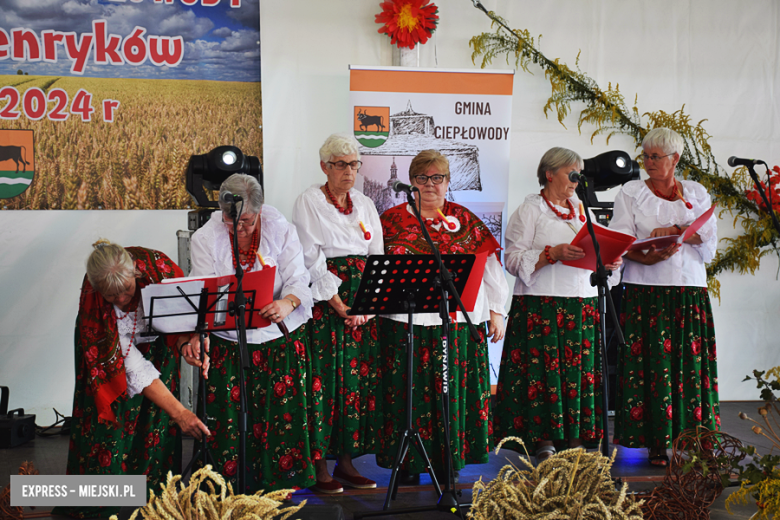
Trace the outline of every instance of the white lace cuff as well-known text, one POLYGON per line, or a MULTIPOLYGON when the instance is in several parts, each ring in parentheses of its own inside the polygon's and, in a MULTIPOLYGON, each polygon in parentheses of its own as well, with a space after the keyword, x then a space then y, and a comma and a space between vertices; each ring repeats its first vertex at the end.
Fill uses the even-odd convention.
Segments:
POLYGON ((289 295, 293 295, 297 297, 301 302, 299 307, 303 309, 311 309, 314 304, 312 296, 312 292, 307 288, 303 288, 295 286, 288 286, 283 288, 281 295, 283 297, 289 295))
POLYGON ((490 311, 497 313, 501 315, 506 318, 507 314, 507 312, 504 305, 500 305, 496 303, 489 303, 488 307, 490 311))
POLYGON ((543 250, 530 249, 522 253, 521 258, 520 270, 518 276, 526 286, 531 287, 538 276, 536 269, 536 265, 539 260, 540 256, 543 252, 543 250))
POLYGON ((312 283, 311 288, 312 297, 314 301, 327 301, 337 294, 342 281, 339 277, 327 270, 322 277, 312 283))
POLYGON ((160 373, 149 360, 145 359, 139 351, 133 346, 127 356, 126 363, 127 392, 130 399, 140 393, 156 379, 160 378, 160 373))
POLYGON ((717 225, 712 222, 706 222, 697 232, 703 243, 692 245, 692 246, 700 255, 704 263, 708 263, 713 260, 717 249, 717 225))

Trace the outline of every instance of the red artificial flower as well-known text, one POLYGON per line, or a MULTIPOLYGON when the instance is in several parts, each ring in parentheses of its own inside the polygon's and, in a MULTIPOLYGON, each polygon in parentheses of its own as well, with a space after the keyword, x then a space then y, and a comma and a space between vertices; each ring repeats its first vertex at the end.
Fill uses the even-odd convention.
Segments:
POLYGON ((427 0, 387 0, 379 3, 383 11, 375 16, 375 22, 383 25, 377 32, 387 34, 391 39, 391 44, 396 45, 400 48, 406 48, 413 49, 416 44, 425 44, 436 28, 438 21, 438 7, 427 0))

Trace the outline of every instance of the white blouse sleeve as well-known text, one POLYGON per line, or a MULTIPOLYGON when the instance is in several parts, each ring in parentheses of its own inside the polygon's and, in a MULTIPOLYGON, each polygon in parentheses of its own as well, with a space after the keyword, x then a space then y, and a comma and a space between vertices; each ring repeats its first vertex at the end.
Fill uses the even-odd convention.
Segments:
POLYGON ((509 294, 509 287, 502 267, 494 253, 488 256, 483 275, 483 281, 485 289, 485 293, 488 302, 489 310, 500 314, 506 318, 507 313, 505 308, 507 299, 509 294))
POLYGON ((369 246, 369 255, 384 254, 384 245, 381 220, 380 219, 377 211, 372 201, 369 200, 370 206, 366 209, 369 214, 369 221, 372 229, 375 230, 372 236, 369 246))
POLYGON ((523 203, 510 218, 507 227, 505 238, 507 247, 505 256, 506 268, 509 273, 519 278, 528 286, 532 286, 537 276, 536 265, 543 250, 532 248, 536 227, 536 222, 539 216, 539 212, 534 210, 532 205, 523 203))
POLYGON ((212 249, 208 241, 207 232, 205 228, 201 228, 200 233, 194 233, 191 238, 190 245, 191 255, 191 267, 190 276, 209 276, 217 274, 215 271, 215 267, 214 259, 212 255, 212 249))
POLYGON ((342 280, 327 269, 327 260, 322 248, 324 244, 322 229, 323 220, 306 196, 306 191, 297 198, 294 205, 292 221, 296 228, 301 245, 305 264, 309 271, 311 279, 311 291, 314 301, 327 301, 337 294, 342 280))
POLYGON ((313 304, 312 294, 309 288, 310 278, 309 270, 306 269, 302 246, 295 228, 292 224, 284 222, 287 229, 283 232, 281 250, 277 259, 277 267, 282 283, 280 297, 291 294, 298 298, 304 308, 311 308, 313 304))
POLYGON ((610 229, 625 233, 638 238, 636 224, 634 216, 633 199, 624 193, 622 189, 616 196, 613 209, 613 216, 609 224, 610 229))
POLYGON ((128 353, 125 359, 125 368, 127 383, 127 396, 131 398, 140 393, 156 379, 160 378, 160 373, 149 360, 145 359, 135 345, 131 345, 128 353))
MULTIPOLYGON (((714 212, 712 216, 701 226, 697 232, 702 241, 702 244, 691 244, 694 249, 698 252, 704 263, 710 263, 714 258, 716 253, 718 240, 717 237, 717 218, 714 212)), ((711 197, 704 187, 696 183, 694 190, 694 194, 696 198, 696 203, 695 207, 697 216, 708 210, 712 204, 711 197)))

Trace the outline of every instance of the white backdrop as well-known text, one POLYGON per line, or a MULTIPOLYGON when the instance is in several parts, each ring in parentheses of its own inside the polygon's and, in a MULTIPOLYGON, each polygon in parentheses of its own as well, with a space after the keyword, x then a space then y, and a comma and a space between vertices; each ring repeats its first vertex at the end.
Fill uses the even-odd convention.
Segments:
MULTIPOLYGON (((735 0, 660 0, 653 2, 609 0, 485 0, 485 6, 508 19, 511 25, 542 36, 541 50, 550 58, 558 58, 572 66, 581 50, 580 67, 603 86, 617 83, 629 102, 638 94, 639 111, 676 111, 684 104, 693 122, 705 119, 716 158, 724 166, 729 155, 762 158, 772 165, 780 163, 780 131, 777 126, 780 73, 777 38, 780 33, 780 4, 772 0, 756 0, 748 3, 735 0)), ((38 414, 38 424, 49 424, 54 418, 52 407, 70 415, 73 384, 73 328, 84 263, 92 242, 102 235, 125 245, 155 247, 176 258, 176 230, 186 228, 185 211, 24 212, 0 212, 0 385, 11 386, 11 407, 38 414)), ((375 32, 379 0, 290 0, 261 2, 264 152, 267 199, 289 218, 295 197, 313 182, 322 181, 317 152, 323 140, 332 132, 351 130, 348 65, 391 65, 390 39, 375 32)), ((740 380, 754 369, 780 364, 774 327, 780 310, 780 286, 776 280, 777 258, 767 257, 757 276, 722 275, 722 304, 714 303, 720 374, 720 393, 723 400, 757 399, 755 386, 740 380)), ((512 212, 529 192, 536 191, 535 170, 542 153, 552 146, 571 147, 587 159, 611 148, 636 153, 628 139, 615 137, 608 147, 601 137, 590 143, 590 128, 578 135, 575 114, 566 120, 567 129, 541 111, 551 89, 540 69, 531 66, 533 75, 521 71, 515 74, 508 209, 512 212)), ((468 40, 491 27, 488 19, 467 0, 438 0, 440 25, 433 38, 421 50, 421 67, 472 68, 468 40)), ((727 215, 720 225, 720 236, 736 234, 727 215)), ((507 68, 501 58, 492 66, 507 68)))

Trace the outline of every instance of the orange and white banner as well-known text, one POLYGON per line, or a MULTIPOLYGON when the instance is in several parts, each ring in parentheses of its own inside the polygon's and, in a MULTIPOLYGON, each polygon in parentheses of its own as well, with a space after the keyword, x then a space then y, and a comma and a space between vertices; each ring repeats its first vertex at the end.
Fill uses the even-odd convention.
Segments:
MULTIPOLYGON (((513 71, 450 70, 367 67, 351 66, 350 71, 350 102, 355 136, 361 145, 360 152, 363 163, 357 185, 362 181, 362 191, 374 201, 380 214, 386 210, 405 201, 405 195, 396 193, 390 187, 395 180, 409 184, 408 170, 412 159, 422 150, 436 149, 449 159, 451 177, 447 199, 466 206, 484 222, 501 244, 507 208, 513 83, 513 71)), ((489 344, 492 384, 496 383, 503 342, 489 344)))
POLYGON ((396 179, 409 184, 408 169, 412 158, 422 150, 436 149, 450 160, 451 179, 447 199, 466 206, 483 220, 498 240, 502 242, 508 187, 513 71, 414 69, 394 67, 366 67, 350 66, 350 102, 355 136, 361 145, 361 158, 364 164, 361 169, 362 191, 374 201, 380 214, 405 200, 403 194, 395 194, 389 187, 396 179))

